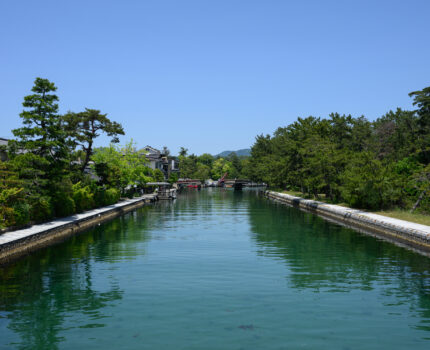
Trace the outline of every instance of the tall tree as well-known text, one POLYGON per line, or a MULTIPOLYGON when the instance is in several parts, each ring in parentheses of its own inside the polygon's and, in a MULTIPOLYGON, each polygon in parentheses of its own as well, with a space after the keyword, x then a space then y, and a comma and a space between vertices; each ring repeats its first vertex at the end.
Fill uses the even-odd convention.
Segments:
POLYGON ((186 157, 188 152, 188 149, 183 147, 181 147, 180 150, 179 155, 183 157, 186 157))
POLYGON ((17 140, 19 148, 53 160, 57 160, 63 157, 66 150, 66 142, 65 144, 66 135, 62 127, 62 120, 58 113, 58 96, 51 93, 57 90, 55 84, 46 79, 36 78, 32 90, 35 93, 24 97, 23 105, 26 109, 20 115, 23 121, 24 126, 12 131, 17 140))
MULTIPOLYGON (((25 158, 22 160, 29 160, 28 168, 34 168, 36 173, 44 173, 46 179, 53 181, 62 175, 66 167, 69 163, 68 159, 70 152, 67 141, 67 134, 64 130, 62 120, 58 113, 58 96, 52 93, 58 89, 55 85, 47 79, 36 78, 32 90, 33 94, 24 97, 23 105, 25 109, 20 115, 23 121, 24 126, 20 128, 12 130, 17 140, 11 142, 10 153, 13 158, 25 158), (26 155, 31 154, 31 157, 26 155)), ((25 166, 26 161, 21 164, 25 166)))
POLYGON ((233 173, 235 173, 230 176, 238 177, 242 170, 242 168, 241 163, 239 158, 236 153, 237 152, 233 152, 228 155, 227 159, 232 163, 233 173))
POLYGON ((418 115, 419 137, 418 142, 422 148, 421 157, 421 161, 426 164, 430 164, 430 139, 428 136, 430 133, 430 86, 420 91, 415 91, 410 93, 409 96, 413 97, 414 99, 413 105, 417 106, 418 110, 416 111, 418 115))
POLYGON ((212 167, 213 161, 214 161, 214 157, 211 154, 205 153, 199 156, 198 157, 198 161, 201 163, 210 167, 212 167))
POLYGON ((94 140, 102 133, 104 133, 111 137, 111 143, 119 143, 118 135, 124 135, 124 131, 120 123, 118 123, 109 119, 106 114, 102 114, 99 110, 86 108, 85 111, 77 113, 70 112, 63 116, 66 129, 73 137, 75 144, 81 146, 83 153, 84 151, 85 157, 81 165, 81 171, 83 173, 93 153, 94 140))

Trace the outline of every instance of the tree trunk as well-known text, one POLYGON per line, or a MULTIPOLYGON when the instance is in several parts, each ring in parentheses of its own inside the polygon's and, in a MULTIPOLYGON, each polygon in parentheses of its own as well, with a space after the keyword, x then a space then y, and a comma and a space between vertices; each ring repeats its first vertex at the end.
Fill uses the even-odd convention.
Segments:
POLYGON ((86 154, 85 157, 84 163, 83 163, 81 168, 81 172, 84 173, 86 167, 90 159, 90 158, 92 151, 92 143, 90 143, 87 149, 85 149, 86 154))
POLYGON ((418 199, 412 208, 410 212, 412 213, 420 204, 423 199, 425 195, 428 190, 428 189, 424 190, 423 190, 420 195, 418 199))

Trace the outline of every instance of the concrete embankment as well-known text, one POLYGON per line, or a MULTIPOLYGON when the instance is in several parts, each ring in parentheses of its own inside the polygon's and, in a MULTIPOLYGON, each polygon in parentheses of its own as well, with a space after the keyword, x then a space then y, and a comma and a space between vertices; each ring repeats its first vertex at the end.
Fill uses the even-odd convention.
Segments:
POLYGON ((41 224, 32 226, 28 228, 5 233, 0 235, 0 264, 4 264, 27 254, 38 249, 54 244, 65 239, 70 236, 88 229, 100 223, 111 219, 157 200, 157 196, 154 193, 140 197, 126 200, 109 206, 88 211, 83 213, 41 224))
POLYGON ((389 240, 389 241, 410 247, 423 254, 429 256, 430 252, 430 226, 423 225, 366 212, 363 211, 306 199, 282 193, 270 191, 266 191, 265 196, 269 198, 316 214, 345 226, 353 228, 361 232, 378 236, 389 240))

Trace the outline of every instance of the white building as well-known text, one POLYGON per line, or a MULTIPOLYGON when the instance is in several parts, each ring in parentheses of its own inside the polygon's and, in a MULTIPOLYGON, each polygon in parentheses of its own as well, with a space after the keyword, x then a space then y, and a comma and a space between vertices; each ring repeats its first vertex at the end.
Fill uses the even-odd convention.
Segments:
POLYGON ((152 170, 158 169, 162 171, 167 180, 172 172, 178 172, 179 170, 178 163, 175 157, 169 157, 168 155, 164 154, 159 150, 148 145, 148 146, 144 147, 140 152, 144 154, 148 161, 148 165, 152 170))

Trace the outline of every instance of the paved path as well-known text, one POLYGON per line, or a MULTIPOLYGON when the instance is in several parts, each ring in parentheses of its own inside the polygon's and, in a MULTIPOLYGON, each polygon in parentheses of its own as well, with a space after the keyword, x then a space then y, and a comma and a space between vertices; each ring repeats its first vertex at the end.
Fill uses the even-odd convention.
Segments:
POLYGON ((398 238, 402 238, 408 241, 425 246, 430 250, 430 226, 415 223, 363 211, 340 206, 302 198, 279 192, 267 191, 266 194, 271 198, 276 199, 301 208, 313 211, 319 214, 333 218, 338 219, 343 223, 362 227, 363 226, 373 230, 383 233, 394 235, 398 238))
POLYGON ((80 214, 76 214, 68 217, 58 219, 41 224, 34 225, 24 229, 3 233, 5 234, 0 234, 0 247, 18 240, 42 233, 42 232, 60 228, 74 222, 78 222, 112 210, 112 209, 121 208, 140 201, 149 199, 151 200, 156 197, 152 193, 141 197, 125 200, 109 206, 88 211, 80 214))

